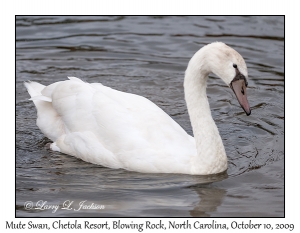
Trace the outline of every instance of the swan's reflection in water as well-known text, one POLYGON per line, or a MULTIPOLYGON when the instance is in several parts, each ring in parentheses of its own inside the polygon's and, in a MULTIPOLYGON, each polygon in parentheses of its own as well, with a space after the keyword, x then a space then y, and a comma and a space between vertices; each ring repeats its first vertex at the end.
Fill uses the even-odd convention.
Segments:
POLYGON ((210 217, 210 212, 215 212, 218 207, 218 206, 222 204, 222 201, 226 192, 227 191, 221 188, 215 187, 212 185, 214 181, 215 182, 221 181, 227 178, 228 178, 228 176, 227 172, 222 172, 224 173, 214 175, 206 176, 198 176, 193 178, 198 178, 199 182, 198 184, 188 186, 187 188, 194 191, 194 192, 198 194, 199 199, 198 203, 195 203, 194 208, 189 211, 190 215, 193 217, 210 217))
MULTIPOLYGON (((111 169, 80 162, 80 171, 85 171, 85 174, 78 174, 73 166, 79 163, 72 164, 72 161, 77 159, 61 154, 62 158, 54 158, 59 168, 56 172, 56 179, 47 180, 49 187, 42 189, 38 189, 38 183, 44 181, 39 179, 35 191, 31 192, 31 196, 19 196, 17 204, 17 212, 27 214, 39 214, 39 216, 59 216, 63 217, 68 216, 97 216, 101 217, 108 216, 114 217, 123 216, 137 216, 136 213, 140 212, 138 216, 150 217, 153 216, 179 216, 210 217, 209 213, 217 209, 222 202, 223 196, 227 192, 223 189, 212 186, 214 182, 222 181, 228 177, 226 172, 221 174, 208 176, 195 176, 175 174, 146 174, 126 171, 121 169, 111 169), (29 200, 36 204, 40 199, 42 194, 42 200, 51 205, 59 204, 60 208, 54 213, 50 210, 36 210, 24 211, 23 206, 25 201, 29 200), (78 209, 81 202, 86 200, 85 204, 103 205, 106 209, 93 209, 76 211, 64 210, 62 208, 65 201, 73 202, 71 208, 78 209), (60 159, 65 160, 69 160, 69 163, 60 163, 60 159), (85 197, 88 190, 89 196, 85 197), (68 195, 72 192, 72 196, 68 195)), ((32 182, 32 178, 28 177, 24 177, 20 180, 24 185, 28 182, 32 182)), ((52 169, 36 169, 38 173, 44 172, 52 174, 52 169)), ((41 177, 37 174, 33 174, 33 177, 41 177)))
POLYGON ((226 190, 220 188, 212 187, 205 185, 200 185, 202 186, 190 187, 199 195, 200 201, 195 205, 194 209, 190 210, 189 212, 191 216, 196 217, 210 217, 209 213, 214 212, 217 210, 218 206, 220 206, 226 193, 226 190))
POLYGON ((205 217, 228 216, 264 216, 269 212, 271 217, 283 214, 277 211, 277 204, 272 207, 272 203, 279 203, 283 197, 282 176, 278 177, 278 169, 283 166, 281 162, 276 163, 275 166, 270 166, 257 171, 234 177, 228 177, 227 172, 220 174, 208 176, 196 176, 173 174, 146 174, 126 171, 121 169, 111 169, 86 163, 66 155, 61 154, 51 158, 52 165, 56 168, 54 174, 52 167, 43 166, 33 170, 32 176, 21 176, 16 183, 24 188, 16 190, 18 195, 16 206, 18 216, 63 217, 120 217, 124 216, 141 217, 205 217), (50 210, 24 210, 24 203, 29 200, 35 203, 40 200, 44 200, 49 204, 59 204, 61 208, 63 203, 68 200, 73 201, 73 207, 78 209, 79 203, 86 200, 86 204, 104 205, 106 209, 88 209, 77 211, 71 211, 59 209, 55 214, 50 210), (270 196, 273 190, 278 190, 279 195, 268 200, 265 198, 270 196), (48 183, 47 187, 40 188, 40 183, 48 183), (30 189, 25 186, 29 183, 34 184, 30 189), (269 202, 268 208, 262 203, 269 202), (44 175, 50 175, 51 179, 44 175))

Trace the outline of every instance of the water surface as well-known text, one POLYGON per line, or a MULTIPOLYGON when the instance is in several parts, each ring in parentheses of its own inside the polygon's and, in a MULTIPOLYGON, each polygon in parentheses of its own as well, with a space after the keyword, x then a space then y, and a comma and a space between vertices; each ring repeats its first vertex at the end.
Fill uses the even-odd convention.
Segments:
POLYGON ((166 216, 233 217, 284 216, 284 17, 217 17, 213 16, 201 17, 64 17, 27 17, 21 16, 16 18, 16 216, 20 217, 125 216, 166 216), (118 169, 111 169, 87 163, 71 156, 51 151, 49 147, 50 140, 44 137, 36 125, 36 111, 23 84, 24 81, 31 80, 47 85, 57 81, 66 80, 68 75, 78 77, 89 82, 98 82, 119 90, 145 96, 162 108, 191 135, 192 131, 184 99, 183 86, 184 71, 191 56, 204 45, 216 41, 222 41, 237 50, 244 58, 248 67, 249 79, 248 98, 253 113, 247 117, 240 107, 232 91, 218 77, 210 76, 208 84, 208 95, 213 117, 219 129, 228 156, 229 166, 227 173, 211 176, 195 176, 175 174, 144 174, 118 169), (61 209, 64 201, 73 201, 73 208, 83 201, 87 204, 103 205, 106 209, 72 211, 61 209), (24 203, 31 200, 34 204, 41 200, 50 205, 61 205, 55 213, 51 210, 24 209, 24 203))

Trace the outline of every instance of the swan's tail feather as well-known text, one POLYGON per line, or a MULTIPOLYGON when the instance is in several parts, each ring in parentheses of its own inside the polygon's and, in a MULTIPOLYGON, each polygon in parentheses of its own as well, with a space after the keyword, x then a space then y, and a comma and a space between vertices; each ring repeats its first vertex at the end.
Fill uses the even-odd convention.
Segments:
POLYGON ((29 100, 32 100, 37 108, 38 108, 43 104, 41 103, 45 101, 48 102, 52 102, 51 98, 47 97, 42 94, 42 92, 45 88, 45 86, 39 83, 35 82, 27 81, 29 82, 24 82, 24 84, 27 89, 27 90, 31 97, 29 100))
POLYGON ((39 83, 35 82, 27 81, 29 82, 24 82, 24 84, 27 89, 27 90, 31 97, 39 96, 42 95, 41 92, 45 87, 45 86, 39 83))
POLYGON ((52 102, 52 99, 48 97, 41 95, 37 96, 35 96, 29 99, 30 100, 34 101, 35 100, 40 100, 48 102, 52 102))
POLYGON ((48 97, 44 92, 47 94, 47 88, 51 90, 52 86, 50 85, 47 87, 36 82, 32 82, 23 82, 26 88, 31 97, 29 100, 32 100, 37 110, 38 116, 37 121, 37 125, 45 135, 49 138, 54 141, 60 136, 65 133, 64 130, 64 125, 60 117, 55 110, 52 105, 51 92, 48 97))

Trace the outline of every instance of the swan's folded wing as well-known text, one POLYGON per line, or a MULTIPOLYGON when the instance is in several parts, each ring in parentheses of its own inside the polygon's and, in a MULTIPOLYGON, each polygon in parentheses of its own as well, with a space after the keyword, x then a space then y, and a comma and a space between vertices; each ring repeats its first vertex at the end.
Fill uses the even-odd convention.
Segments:
POLYGON ((99 84, 88 84, 76 78, 70 78, 70 80, 55 83, 45 87, 34 90, 36 94, 33 101, 38 104, 38 126, 45 135, 55 142, 52 147, 58 149, 62 152, 73 155, 86 161, 103 165, 109 167, 122 167, 129 170, 155 172, 163 171, 165 167, 170 165, 173 160, 177 165, 172 165, 170 172, 180 172, 183 166, 189 168, 190 159, 188 155, 195 154, 195 140, 185 132, 174 120, 155 104, 144 97, 115 90, 99 84))
MULTIPOLYGON (((113 126, 108 130, 119 130, 117 135, 123 135, 123 140, 127 141, 129 145, 131 140, 136 143, 135 147, 138 148, 139 144, 144 147, 148 146, 154 149, 161 149, 165 148, 166 150, 173 151, 177 150, 178 154, 183 148, 194 147, 194 139, 186 133, 184 129, 159 107, 148 99, 138 95, 122 92, 97 84, 91 84, 94 88, 98 90, 101 94, 95 103, 100 105, 94 109, 103 109, 99 106, 103 106, 104 111, 107 116, 101 116, 101 119, 105 125, 113 126), (106 104, 105 98, 107 98, 111 101, 111 104, 106 104), (104 99, 101 102, 101 95, 105 95, 104 99), (140 142, 144 139, 144 144, 140 142), (103 119, 107 117, 107 121, 103 119), (109 122, 114 122, 113 125, 109 122)), ((100 112, 96 115, 99 116, 100 112)))

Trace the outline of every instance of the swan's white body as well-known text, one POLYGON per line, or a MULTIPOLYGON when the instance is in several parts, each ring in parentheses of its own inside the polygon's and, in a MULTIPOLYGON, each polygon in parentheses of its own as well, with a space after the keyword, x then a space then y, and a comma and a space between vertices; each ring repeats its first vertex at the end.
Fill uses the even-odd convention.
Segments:
POLYGON ((85 161, 113 168, 121 168, 133 171, 152 173, 179 173, 204 175, 222 172, 227 169, 227 159, 224 147, 217 128, 212 118, 206 94, 206 83, 209 72, 213 72, 224 80, 228 85, 234 76, 234 69, 225 67, 234 63, 239 64, 241 72, 247 76, 247 68, 241 56, 223 43, 216 42, 202 48, 192 58, 186 71, 184 84, 185 96, 195 138, 187 134, 175 121, 156 105, 144 97, 115 90, 98 83, 89 84, 73 77, 66 81, 57 82, 47 86, 32 82, 25 83, 28 90, 37 109, 37 125, 45 135, 53 141, 51 149, 77 157, 85 161), (222 64, 228 58, 228 64, 222 64), (221 56, 224 53, 228 55, 221 56))

